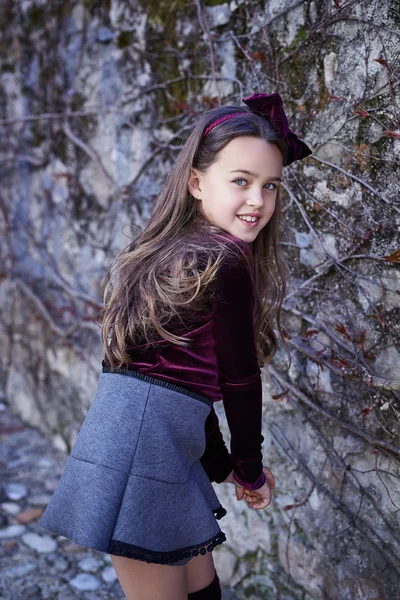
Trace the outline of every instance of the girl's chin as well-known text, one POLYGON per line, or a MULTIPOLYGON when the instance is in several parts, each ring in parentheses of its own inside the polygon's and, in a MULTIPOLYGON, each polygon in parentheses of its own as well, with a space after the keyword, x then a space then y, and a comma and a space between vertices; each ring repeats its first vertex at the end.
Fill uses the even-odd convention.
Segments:
POLYGON ((252 232, 250 231, 238 231, 237 229, 233 228, 229 228, 229 229, 224 227, 223 229, 228 233, 233 236, 246 242, 249 243, 253 242, 256 238, 258 234, 257 230, 252 232))

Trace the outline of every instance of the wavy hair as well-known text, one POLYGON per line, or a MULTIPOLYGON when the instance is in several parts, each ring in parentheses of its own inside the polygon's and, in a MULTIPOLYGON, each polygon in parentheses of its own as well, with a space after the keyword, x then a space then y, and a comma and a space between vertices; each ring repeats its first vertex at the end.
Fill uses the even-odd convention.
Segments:
MULTIPOLYGON (((146 348, 161 340, 188 347, 191 340, 170 331, 172 323, 193 324, 209 302, 209 287, 216 277, 223 258, 236 251, 224 236, 224 231, 206 218, 199 201, 192 197, 188 190, 188 181, 192 167, 204 173, 217 159, 219 152, 233 139, 240 136, 252 136, 278 146, 286 163, 286 144, 266 119, 244 107, 225 105, 204 112, 198 117, 163 186, 146 225, 129 245, 117 254, 106 271, 104 278, 103 307, 99 314, 106 361, 112 367, 122 367, 130 362, 128 347, 142 345, 146 348), (202 133, 209 124, 233 111, 243 113, 216 126, 201 140, 202 133)), ((274 214, 252 243, 254 262, 254 321, 258 361, 260 368, 271 361, 278 348, 278 340, 272 327, 275 320, 283 346, 290 356, 280 322, 281 308, 286 292, 286 282, 289 272, 280 249, 281 199, 278 189, 274 214)))

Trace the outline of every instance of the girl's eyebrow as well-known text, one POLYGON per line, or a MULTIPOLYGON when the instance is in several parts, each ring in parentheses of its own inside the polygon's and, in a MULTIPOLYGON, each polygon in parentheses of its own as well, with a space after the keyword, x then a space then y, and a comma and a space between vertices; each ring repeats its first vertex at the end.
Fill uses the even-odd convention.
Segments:
MULTIPOLYGON (((247 174, 254 177, 256 177, 258 176, 254 173, 248 170, 242 169, 238 169, 230 171, 231 173, 233 172, 237 172, 247 174)), ((270 177, 267 179, 274 181, 282 181, 282 178, 278 177, 270 177)))

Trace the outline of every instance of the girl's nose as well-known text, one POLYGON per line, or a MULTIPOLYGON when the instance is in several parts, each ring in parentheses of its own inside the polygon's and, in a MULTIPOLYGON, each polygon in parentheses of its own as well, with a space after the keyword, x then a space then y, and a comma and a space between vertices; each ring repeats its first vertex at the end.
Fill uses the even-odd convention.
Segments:
POLYGON ((250 205, 258 208, 263 206, 264 200, 263 194, 263 190, 254 190, 250 196, 248 202, 250 205))

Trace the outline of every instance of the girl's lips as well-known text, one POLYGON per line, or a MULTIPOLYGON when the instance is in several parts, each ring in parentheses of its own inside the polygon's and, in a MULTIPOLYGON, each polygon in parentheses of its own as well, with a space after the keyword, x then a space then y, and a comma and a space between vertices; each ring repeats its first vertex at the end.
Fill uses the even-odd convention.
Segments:
POLYGON ((259 216, 256 221, 252 222, 247 221, 242 219, 238 216, 239 221, 246 227, 251 229, 256 227, 258 224, 260 220, 259 216))

